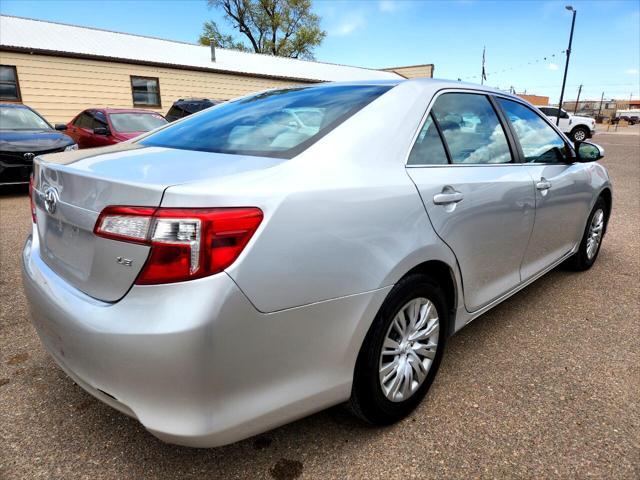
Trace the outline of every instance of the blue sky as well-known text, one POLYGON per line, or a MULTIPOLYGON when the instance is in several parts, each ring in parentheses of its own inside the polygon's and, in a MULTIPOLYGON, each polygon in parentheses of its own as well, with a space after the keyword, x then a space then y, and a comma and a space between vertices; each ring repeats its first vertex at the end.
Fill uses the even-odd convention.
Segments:
MULTIPOLYGON (((557 102, 562 76, 571 20, 571 14, 563 7, 570 2, 578 11, 565 99, 575 98, 579 84, 584 84, 581 98, 599 98, 603 90, 606 98, 640 98, 640 0, 489 1, 481 0, 424 1, 416 0, 314 0, 314 10, 322 17, 322 27, 328 32, 325 41, 316 51, 316 59, 323 61, 378 68, 425 63, 435 63, 435 76, 479 82, 482 50, 486 44, 487 84, 507 89, 512 85, 517 91, 547 95, 557 102)), ((0 13, 62 22, 191 42, 196 42, 203 20, 214 19, 224 26, 219 13, 208 9, 205 0, 99 0, 54 1, 1 0, 0 13)))

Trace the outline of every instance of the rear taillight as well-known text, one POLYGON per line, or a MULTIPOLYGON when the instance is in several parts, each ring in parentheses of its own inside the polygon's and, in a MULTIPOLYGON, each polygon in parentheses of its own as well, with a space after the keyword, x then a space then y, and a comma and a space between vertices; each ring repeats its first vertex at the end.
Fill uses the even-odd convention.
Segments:
POLYGON ((262 221, 263 213, 259 208, 251 207, 195 209, 186 209, 131 207, 112 206, 104 209, 100 215, 94 229, 95 235, 116 240, 143 244, 151 246, 151 251, 147 260, 136 281, 137 284, 156 284, 176 282, 198 278, 220 272, 232 264, 240 254, 262 221))
POLYGON ((32 222, 35 223, 37 222, 36 211, 34 199, 33 194, 34 196, 34 179, 33 174, 30 176, 29 187, 30 206, 32 218, 32 222))

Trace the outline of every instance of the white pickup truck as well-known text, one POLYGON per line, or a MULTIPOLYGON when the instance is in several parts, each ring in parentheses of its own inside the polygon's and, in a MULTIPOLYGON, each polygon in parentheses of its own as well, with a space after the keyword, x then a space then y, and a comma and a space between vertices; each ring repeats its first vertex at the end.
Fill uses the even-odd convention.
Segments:
POLYGON ((592 137, 595 133, 595 119, 589 117, 577 116, 569 113, 562 109, 555 107, 539 106, 537 108, 555 123, 558 116, 560 117, 558 126, 562 132, 566 134, 569 138, 575 142, 584 141, 592 137))

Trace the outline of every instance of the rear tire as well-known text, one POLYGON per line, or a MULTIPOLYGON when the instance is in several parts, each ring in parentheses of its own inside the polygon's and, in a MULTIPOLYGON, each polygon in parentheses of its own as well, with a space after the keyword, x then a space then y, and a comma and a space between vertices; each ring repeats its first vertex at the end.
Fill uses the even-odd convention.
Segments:
POLYGON ((436 375, 445 347, 449 321, 444 291, 428 276, 423 274, 410 274, 396 284, 384 302, 363 342, 356 364, 350 406, 354 414, 366 422, 375 425, 387 425, 402 419, 414 410, 426 394, 436 375), (400 334, 403 325, 405 334, 400 334), (393 378, 393 371, 398 372, 393 378), (413 324, 411 318, 417 319, 413 324))
POLYGON ((584 271, 589 269, 596 262, 606 229, 608 216, 608 211, 606 203, 602 197, 599 197, 589 215, 583 235, 577 252, 565 262, 565 266, 570 269, 576 271, 584 271))
POLYGON ((584 127, 577 127, 571 131, 571 139, 575 142, 581 142, 586 140, 589 138, 589 134, 590 132, 584 127))

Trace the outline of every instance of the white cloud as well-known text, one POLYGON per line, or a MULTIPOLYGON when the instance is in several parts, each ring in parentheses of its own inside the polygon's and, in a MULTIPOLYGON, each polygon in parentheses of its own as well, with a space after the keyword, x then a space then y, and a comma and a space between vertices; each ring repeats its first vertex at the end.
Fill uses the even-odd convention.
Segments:
POLYGON ((329 34, 336 36, 347 36, 351 34, 358 29, 364 26, 365 23, 363 15, 359 14, 353 14, 346 17, 343 22, 329 29, 329 34))
POLYGON ((557 64, 553 63, 549 63, 547 66, 548 69, 554 71, 558 70, 559 68, 559 66, 557 64))
POLYGON ((397 1, 389 0, 379 0, 378 5, 379 10, 382 12, 393 12, 397 10, 399 5, 398 5, 397 1))
POLYGON ((625 70, 627 71, 624 72, 629 75, 638 75, 640 70, 633 68, 625 70))

